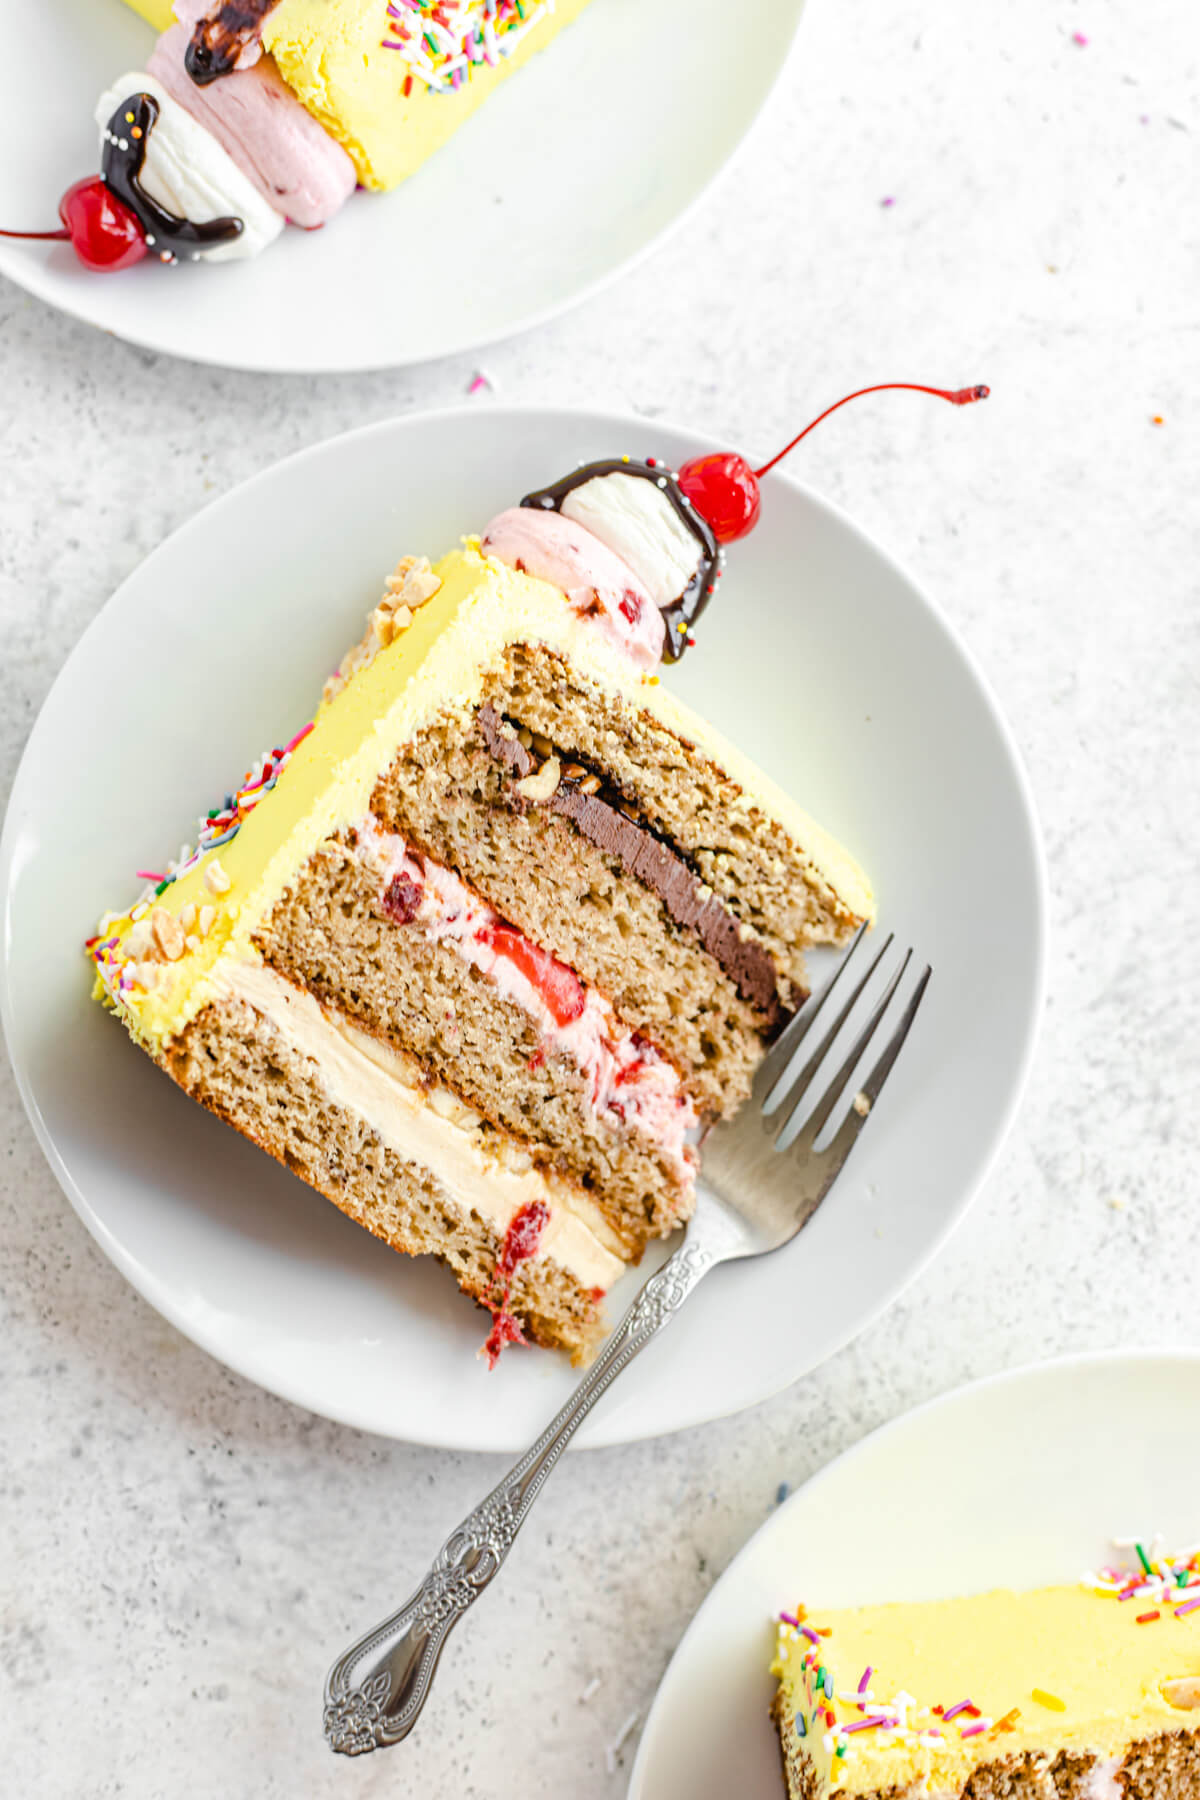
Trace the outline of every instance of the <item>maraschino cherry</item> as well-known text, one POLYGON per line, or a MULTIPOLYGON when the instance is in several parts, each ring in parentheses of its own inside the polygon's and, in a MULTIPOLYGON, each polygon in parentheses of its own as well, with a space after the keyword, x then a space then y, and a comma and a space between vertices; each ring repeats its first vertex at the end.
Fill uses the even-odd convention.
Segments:
POLYGON ((95 272, 111 272, 131 266, 147 255, 145 236, 137 217, 111 190, 100 176, 77 181, 64 193, 59 209, 63 229, 41 232, 0 231, 2 237, 49 241, 70 241, 82 264, 95 272))
POLYGON ((768 462, 756 470, 736 453, 713 453, 690 460, 678 472, 678 486, 711 527, 719 543, 729 543, 748 534, 758 521, 761 502, 759 480, 791 451, 811 431, 838 408, 866 394, 898 388, 929 394, 960 406, 987 398, 990 390, 984 384, 948 391, 907 382, 880 383, 851 393, 827 408, 768 462))

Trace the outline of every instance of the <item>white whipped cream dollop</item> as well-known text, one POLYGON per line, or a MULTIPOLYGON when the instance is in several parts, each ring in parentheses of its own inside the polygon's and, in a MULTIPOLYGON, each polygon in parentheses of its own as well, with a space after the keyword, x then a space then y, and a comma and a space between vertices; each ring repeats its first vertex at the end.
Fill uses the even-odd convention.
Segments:
POLYGON ((660 610, 678 600, 696 573, 702 554, 700 543, 655 481, 642 476, 615 472, 589 479, 563 497, 561 513, 587 528, 631 568, 660 610))
POLYGON ((150 73, 134 71, 125 75, 101 96, 94 114, 102 136, 121 104, 138 93, 149 93, 158 104, 159 113, 147 141, 141 184, 149 196, 169 212, 198 224, 228 216, 240 218, 244 229, 236 239, 199 251, 200 259, 213 262, 247 259, 267 248, 282 231, 284 222, 211 133, 188 114, 150 73))

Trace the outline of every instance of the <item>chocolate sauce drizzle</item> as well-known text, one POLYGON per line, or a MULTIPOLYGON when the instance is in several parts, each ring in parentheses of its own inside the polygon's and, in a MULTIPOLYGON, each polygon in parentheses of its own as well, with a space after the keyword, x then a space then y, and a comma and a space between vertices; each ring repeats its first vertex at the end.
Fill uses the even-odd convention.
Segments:
POLYGON ((724 560, 712 529, 684 495, 671 471, 654 459, 643 462, 620 458, 586 464, 558 482, 524 496, 521 506, 561 511, 562 502, 572 491, 594 478, 618 473, 648 479, 657 486, 699 545, 702 557, 691 580, 679 598, 660 610, 667 626, 663 660, 668 663, 679 661, 687 647, 688 630, 709 603, 724 560))
POLYGON ((226 0, 210 9, 209 14, 197 22, 185 56, 185 68, 196 85, 204 86, 231 73, 243 51, 260 37, 265 16, 273 9, 278 0, 226 0))
POLYGON ((168 212, 146 192, 140 181, 150 134, 159 116, 159 104, 153 96, 143 92, 123 102, 112 115, 105 130, 102 163, 102 177, 111 191, 138 218, 148 246, 166 263, 178 262, 180 252, 192 259, 207 249, 236 240, 244 230, 242 219, 227 217, 196 223, 168 212))
MULTIPOLYGON (((740 997, 763 1016, 765 1033, 773 1033, 788 1016, 779 997, 776 966, 758 939, 742 937, 739 921, 671 843, 636 816, 599 770, 595 771, 603 786, 595 793, 584 792, 581 778, 561 777, 555 793, 543 805, 571 822, 598 850, 614 859, 657 894, 674 922, 693 931, 735 985, 740 997)), ((489 702, 478 713, 478 724, 489 754, 519 780, 533 772, 536 760, 489 702)), ((795 993, 792 1004, 799 1005, 806 996, 795 993)))

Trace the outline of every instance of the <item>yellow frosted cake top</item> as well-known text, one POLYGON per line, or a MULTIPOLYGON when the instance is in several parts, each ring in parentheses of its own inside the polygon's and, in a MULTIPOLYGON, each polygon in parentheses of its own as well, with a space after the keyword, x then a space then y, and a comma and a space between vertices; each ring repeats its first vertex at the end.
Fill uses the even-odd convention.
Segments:
POLYGON ((560 590, 467 547, 444 556, 434 571, 441 584, 400 633, 320 705, 313 720, 269 755, 204 823, 199 847, 167 871, 151 872, 152 886, 126 913, 106 915, 88 947, 98 972, 98 991, 112 1002, 134 1035, 153 1050, 173 1039, 215 993, 214 977, 224 958, 255 958, 251 936, 321 841, 359 821, 368 810, 372 790, 403 744, 445 712, 461 710, 465 722, 482 697, 486 677, 513 643, 543 644, 586 672, 590 680, 706 751, 769 817, 776 817, 853 911, 870 917, 874 903, 857 863, 743 756, 664 689, 655 676, 642 674, 576 614, 560 590))
POLYGON ((460 0, 437 11, 454 22, 448 30, 430 17, 429 0, 404 0, 390 11, 383 0, 280 0, 264 20, 263 41, 289 85, 308 110, 349 153, 364 187, 390 189, 412 174, 505 79, 552 39, 581 12, 589 0, 500 0, 489 19, 480 0, 460 0))
POLYGON ((977 1765, 1030 1751, 1084 1753, 1109 1763, 1136 1740, 1200 1723, 1200 1569, 1192 1558, 1156 1561, 1150 1573, 1107 1570, 1081 1584, 1023 1592, 997 1591, 966 1598, 781 1616, 775 1671, 780 1676, 783 1730, 800 1739, 825 1791, 862 1794, 925 1783, 932 1792, 958 1793, 977 1765))

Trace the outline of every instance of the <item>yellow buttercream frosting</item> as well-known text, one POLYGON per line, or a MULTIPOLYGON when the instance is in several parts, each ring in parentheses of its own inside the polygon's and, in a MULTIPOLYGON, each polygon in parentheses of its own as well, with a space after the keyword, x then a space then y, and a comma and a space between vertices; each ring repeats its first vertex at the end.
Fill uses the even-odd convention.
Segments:
MULTIPOLYGON (((977 1765, 1028 1752, 1089 1754, 1111 1768, 1132 1742, 1164 1732, 1200 1726, 1200 1610, 1175 1620, 1168 1600, 1126 1600, 1080 1585, 1023 1592, 995 1591, 973 1597, 815 1613, 780 1627, 775 1672, 780 1676, 783 1731, 798 1739, 815 1767, 819 1793, 864 1794, 926 1784, 920 1791, 957 1795, 977 1765), (856 1692, 869 1669, 862 1702, 856 1692), (971 1706, 945 1719, 965 1699, 971 1706)), ((1178 1591, 1183 1604, 1200 1590, 1178 1591)))
POLYGON ((173 1039, 219 990, 221 969, 227 959, 254 960, 253 934, 321 841, 360 820, 368 810, 372 790, 403 744, 447 711, 461 711, 465 728, 483 693, 485 679, 513 643, 542 644, 586 671, 590 680, 696 745, 731 776, 758 808, 781 823, 852 912, 870 918, 874 909, 870 889, 855 861, 727 741, 662 687, 655 676, 645 676, 577 615, 560 590, 467 547, 448 554, 434 569, 441 586, 414 614, 409 625, 320 705, 310 728, 228 842, 215 845, 182 867, 177 879, 120 916, 107 915, 91 948, 101 978, 98 992, 109 997, 135 1036, 153 1051, 173 1039))
POLYGON ((172 0, 127 0, 136 13, 140 13, 148 25, 153 25, 156 31, 168 31, 175 22, 175 7, 172 0))
MULTIPOLYGON (((529 24, 514 26, 514 46, 507 55, 502 34, 492 62, 472 62, 462 74, 460 87, 437 91, 426 84, 403 52, 386 44, 396 33, 383 0, 280 0, 264 21, 263 42, 274 56, 280 72, 307 109, 350 154, 364 187, 390 189, 406 179, 456 131, 504 80, 541 49, 581 12, 589 0, 557 0, 551 8, 537 0, 520 0, 529 24)), ((419 26, 421 8, 412 9, 419 26)))
POLYGON ((143 17, 159 32, 164 32, 175 23, 173 0, 127 0, 128 4, 143 17))

